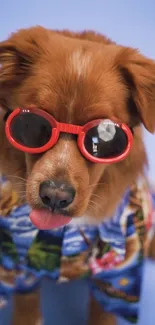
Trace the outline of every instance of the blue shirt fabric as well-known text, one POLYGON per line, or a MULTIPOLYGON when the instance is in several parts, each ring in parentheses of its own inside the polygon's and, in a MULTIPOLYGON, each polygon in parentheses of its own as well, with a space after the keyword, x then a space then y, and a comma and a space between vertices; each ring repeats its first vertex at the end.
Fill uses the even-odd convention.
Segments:
MULTIPOLYGON (((25 292, 33 290, 39 285, 41 280, 46 276, 59 283, 76 279, 88 278, 91 292, 104 309, 126 319, 132 323, 137 323, 141 286, 141 281, 143 270, 143 265, 145 250, 153 232, 153 219, 155 203, 155 197, 152 190, 144 179, 140 178, 132 188, 127 190, 120 204, 117 208, 113 216, 100 224, 95 226, 86 225, 78 227, 71 225, 66 226, 58 229, 46 231, 40 231, 33 226, 29 218, 30 208, 27 204, 18 206, 18 199, 15 205, 9 209, 3 204, 0 213, 0 268, 2 276, 0 278, 0 300, 1 302, 0 307, 5 305, 9 296, 16 292, 25 292), (5 275, 3 278, 3 271, 5 275)), ((7 179, 0 177, 1 189, 1 197, 3 202, 3 192, 6 193, 6 187, 10 189, 7 179)), ((12 202, 15 194, 12 189, 10 202, 12 202)))

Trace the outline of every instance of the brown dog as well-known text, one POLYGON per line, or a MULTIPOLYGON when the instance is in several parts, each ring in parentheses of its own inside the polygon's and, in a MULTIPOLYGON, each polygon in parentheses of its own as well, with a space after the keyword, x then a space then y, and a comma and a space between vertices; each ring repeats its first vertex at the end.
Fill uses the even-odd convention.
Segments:
MULTIPOLYGON (((0 122, 0 168, 5 175, 12 175, 26 179, 26 183, 18 178, 18 185, 15 177, 10 177, 19 192, 25 193, 25 198, 35 211, 43 209, 44 205, 39 195, 40 184, 46 181, 53 180, 69 185, 74 191, 74 197, 63 213, 72 218, 81 217, 81 222, 87 219, 89 223, 100 222, 103 218, 103 210, 106 217, 111 216, 121 199, 126 188, 131 186, 135 179, 142 173, 147 162, 141 131, 141 122, 149 132, 153 133, 155 128, 155 65, 153 61, 140 54, 134 49, 117 45, 105 37, 92 32, 76 33, 65 31, 60 32, 48 30, 41 27, 36 27, 25 30, 21 30, 13 35, 6 41, 0 43, 0 104, 4 111, 13 110, 18 107, 27 108, 39 108, 49 113, 59 122, 83 125, 88 122, 100 118, 104 118, 127 124, 134 130, 134 140, 132 149, 126 159, 116 164, 94 164, 86 160, 79 151, 74 136, 61 136, 56 146, 41 154, 33 155, 14 149, 7 141, 4 129, 5 125, 2 118, 0 122)), ((104 314, 97 305, 92 302, 91 307, 90 324, 100 325, 102 324, 115 325, 113 316, 104 314)), ((22 321, 16 318, 15 325, 26 323, 26 303, 25 306, 25 314, 22 321)), ((20 309, 20 298, 17 305, 20 309)))

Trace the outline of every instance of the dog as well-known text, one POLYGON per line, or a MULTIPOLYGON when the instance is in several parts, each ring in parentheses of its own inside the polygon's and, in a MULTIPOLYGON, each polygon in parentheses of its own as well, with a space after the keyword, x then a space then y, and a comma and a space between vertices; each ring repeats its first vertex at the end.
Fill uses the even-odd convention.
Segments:
MULTIPOLYGON (((110 227, 111 217, 116 214, 117 208, 119 218, 122 200, 129 202, 127 209, 134 218, 138 231, 138 236, 134 233, 128 237, 125 244, 126 250, 120 240, 122 254, 119 259, 120 246, 109 251, 115 262, 114 268, 119 270, 129 264, 133 258, 148 254, 155 255, 153 233, 148 241, 141 240, 141 233, 146 239, 145 226, 150 231, 149 220, 153 223, 153 208, 149 200, 149 204, 144 204, 147 200, 150 190, 146 191, 143 209, 135 183, 145 175, 145 169, 148 164, 142 136, 142 125, 152 134, 155 129, 155 65, 154 61, 142 55, 135 49, 117 44, 106 37, 93 31, 77 32, 51 30, 39 26, 21 30, 10 36, 7 40, 0 43, 0 105, 2 109, 0 121, 0 171, 11 181, 14 191, 19 194, 18 201, 19 205, 27 203, 31 206, 30 219, 37 229, 48 231, 50 229, 70 225, 74 227, 82 227, 81 236, 89 249, 78 257, 73 253, 72 264, 76 268, 72 268, 67 256, 63 256, 60 280, 75 278, 90 270, 102 269, 106 270, 107 265, 101 254, 109 249, 101 238, 95 238, 96 247, 83 230, 86 224, 94 230, 100 223, 110 227), (139 216, 143 212, 150 219, 143 223, 139 216), (85 263, 89 258, 89 268, 85 263), (127 257, 124 263, 123 254, 127 257)), ((33 294, 25 294, 22 299, 17 292, 14 321, 16 325, 29 321, 29 324, 35 324, 40 318, 38 292, 34 290, 33 294), (31 319, 26 318, 29 313, 31 319), (34 313, 31 311, 34 304, 34 313)), ((117 322, 115 316, 98 303, 94 297, 90 300, 90 313, 88 322, 92 325, 113 325, 117 322)), ((109 295, 114 293, 109 283, 104 283, 104 290, 109 295)), ((125 233, 125 223, 128 219, 123 216, 121 227, 122 234, 125 233)), ((140 181, 139 189, 149 188, 148 184, 140 181)), ((108 234, 109 238, 114 226, 114 221, 108 234)), ((103 286, 99 279, 95 279, 99 286, 103 286)), ((4 207, 8 214, 8 207, 4 207)), ((109 244, 113 243, 113 236, 109 244)))

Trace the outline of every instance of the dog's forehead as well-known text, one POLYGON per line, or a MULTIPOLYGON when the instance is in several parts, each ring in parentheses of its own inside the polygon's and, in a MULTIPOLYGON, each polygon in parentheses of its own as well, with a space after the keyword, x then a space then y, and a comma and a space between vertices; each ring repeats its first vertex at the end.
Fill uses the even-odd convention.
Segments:
POLYGON ((118 75, 113 67, 113 60, 109 60, 108 53, 104 56, 102 52, 103 48, 99 49, 96 49, 89 47, 76 46, 67 50, 62 49, 63 52, 59 52, 54 62, 50 61, 48 63, 44 62, 44 66, 40 73, 41 86, 38 92, 39 100, 39 106, 46 110, 58 120, 73 123, 85 123, 89 120, 101 117, 110 117, 114 114, 113 110, 120 104, 122 94, 121 83, 120 84, 118 75), (42 76, 42 71, 47 73, 42 76))
POLYGON ((81 79, 85 77, 88 77, 88 74, 91 68, 91 64, 93 64, 93 53, 89 51, 90 52, 86 51, 85 52, 80 49, 75 49, 70 55, 68 59, 68 73, 74 74, 78 80, 79 77, 81 79))

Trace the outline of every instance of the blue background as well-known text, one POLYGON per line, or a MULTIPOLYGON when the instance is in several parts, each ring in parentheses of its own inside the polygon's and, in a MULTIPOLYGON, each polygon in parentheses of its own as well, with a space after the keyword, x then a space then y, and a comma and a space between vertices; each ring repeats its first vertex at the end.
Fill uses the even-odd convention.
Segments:
MULTIPOLYGON (((155 58, 155 0, 54 0, 28 0, 24 1, 16 0, 0 0, 0 40, 4 39, 12 32, 20 28, 39 24, 48 27, 46 28, 61 29, 67 28, 75 30, 93 29, 107 35, 116 41, 123 44, 135 47, 140 49, 142 53, 152 58, 155 58)), ((155 170, 153 166, 155 165, 154 145, 154 138, 146 132, 145 139, 150 159, 150 175, 155 181, 155 170)))
MULTIPOLYGON (((46 26, 48 28, 59 29, 68 28, 74 30, 93 29, 103 33, 120 43, 138 48, 146 55, 155 58, 155 0, 88 0, 80 0, 76 1, 72 0, 26 0, 25 2, 18 0, 1 0, 0 9, 0 40, 4 39, 12 32, 22 27, 27 27, 38 24, 46 26)), ((86 284, 77 285, 75 284, 69 286, 69 288, 65 286, 58 290, 58 286, 50 285, 47 282, 42 285, 42 303, 43 309, 47 317, 44 325, 50 325, 52 320, 52 325, 83 325, 86 320, 86 311, 88 292, 86 284)), ((144 282, 140 321, 139 325, 153 325, 155 322, 155 265, 147 261, 145 267, 145 277, 144 282)), ((155 156, 154 149, 155 137, 145 132, 145 140, 150 162, 150 168, 149 175, 151 179, 155 181, 155 156)), ((7 325, 9 321, 6 317, 10 316, 8 312, 0 316, 0 325, 7 325)))

